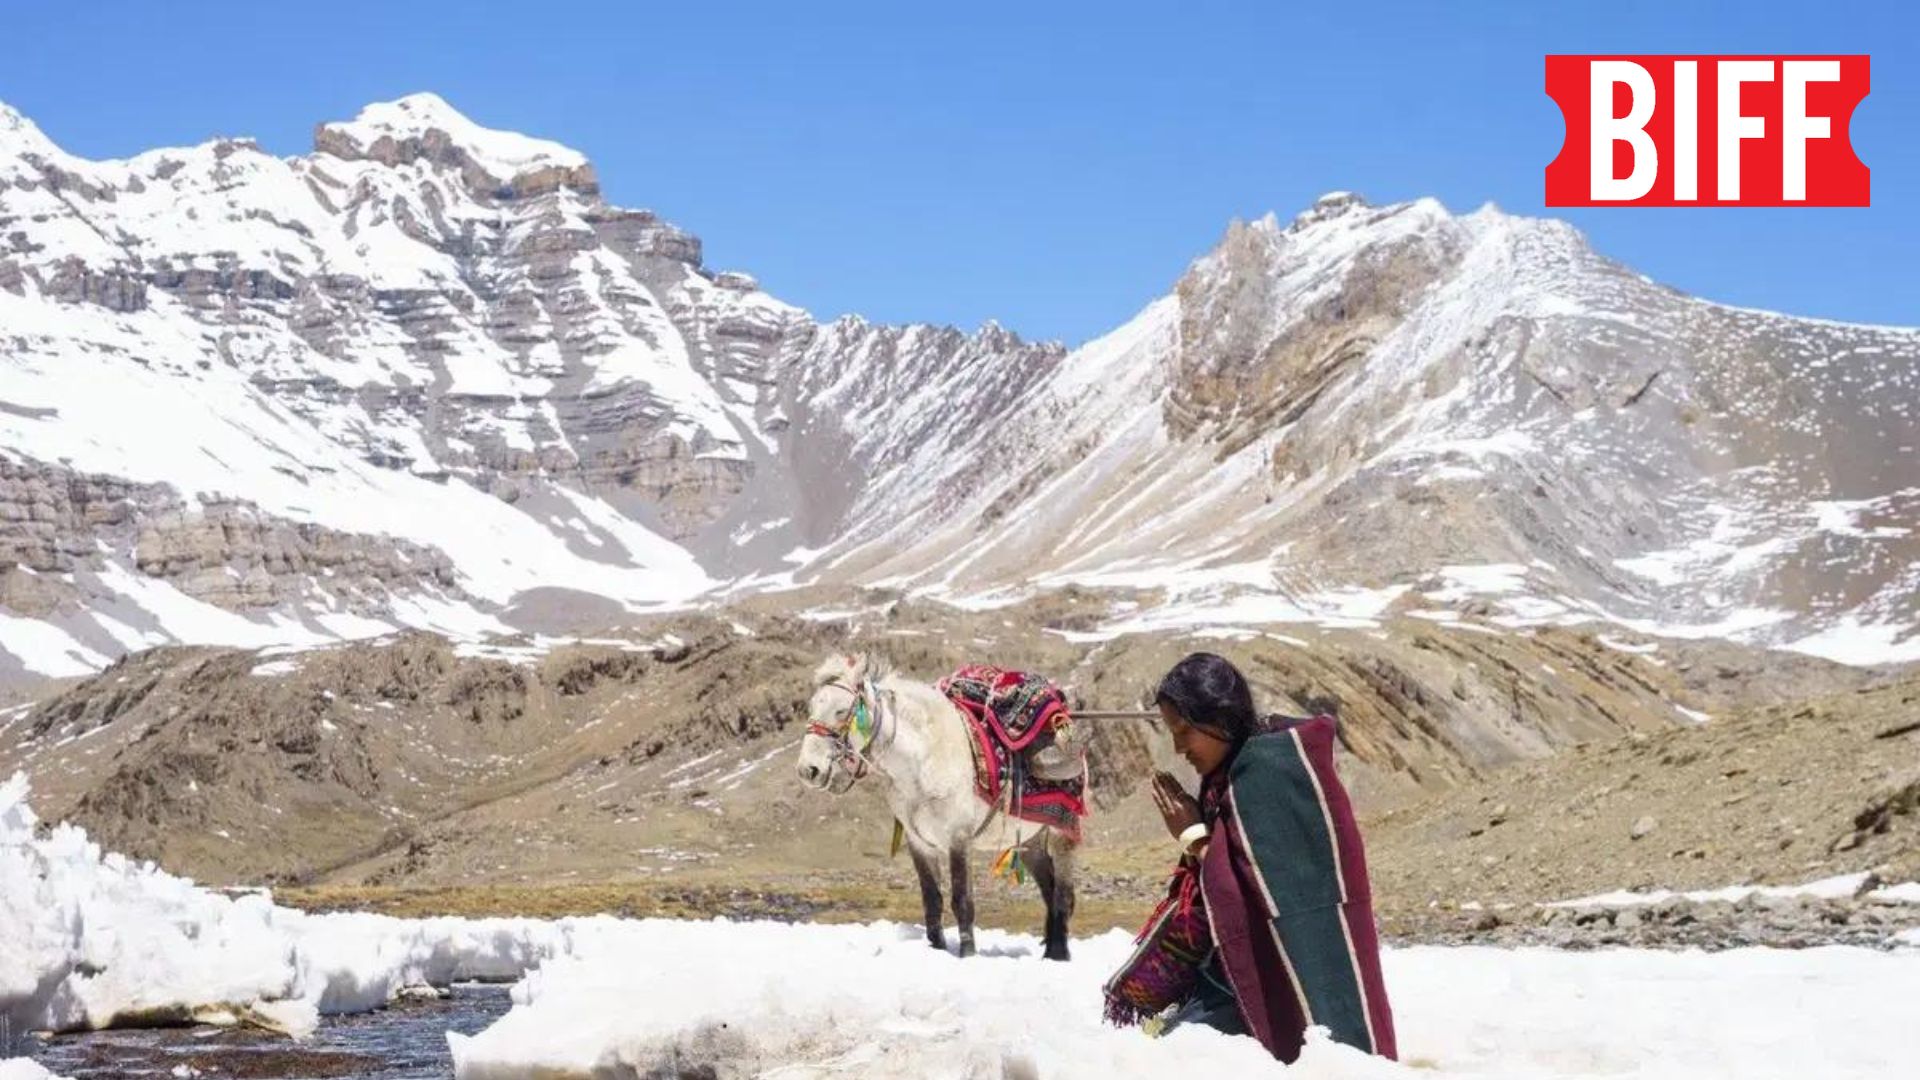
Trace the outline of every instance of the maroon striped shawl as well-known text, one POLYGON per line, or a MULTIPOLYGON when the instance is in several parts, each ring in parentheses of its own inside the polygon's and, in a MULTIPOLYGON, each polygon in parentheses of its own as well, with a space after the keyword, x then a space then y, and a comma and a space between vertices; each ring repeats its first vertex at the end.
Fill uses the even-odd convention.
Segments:
POLYGON ((1299 1056, 1308 1026, 1325 1025, 1337 1041, 1390 1058, 1397 1056, 1393 1024, 1381 970, 1378 939, 1361 836, 1348 796, 1334 769, 1337 721, 1325 716, 1273 725, 1249 740, 1203 784, 1202 802, 1213 833, 1200 865, 1200 888, 1215 948, 1249 1031, 1279 1059, 1290 1062, 1299 1056))

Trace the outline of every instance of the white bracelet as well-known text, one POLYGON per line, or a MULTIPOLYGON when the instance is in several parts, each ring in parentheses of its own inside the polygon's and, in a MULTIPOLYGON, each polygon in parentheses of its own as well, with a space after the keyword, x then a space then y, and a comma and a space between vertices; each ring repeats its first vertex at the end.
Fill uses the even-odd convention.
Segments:
POLYGON ((1211 834, 1207 824, 1198 822, 1184 829, 1178 839, 1182 850, 1188 850, 1196 841, 1206 838, 1211 834))

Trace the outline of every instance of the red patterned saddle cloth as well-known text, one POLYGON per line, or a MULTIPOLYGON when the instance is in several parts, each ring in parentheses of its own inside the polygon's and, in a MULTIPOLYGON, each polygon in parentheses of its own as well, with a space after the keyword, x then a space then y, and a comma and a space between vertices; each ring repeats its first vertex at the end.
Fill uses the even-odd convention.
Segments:
POLYGON ((1033 774, 1031 756, 1055 745, 1071 732, 1071 718, 1065 695, 1050 679, 1034 674, 1004 670, 988 665, 969 665, 941 680, 937 688, 965 714, 972 735, 977 795, 1017 819, 1055 827, 1076 844, 1080 837, 1080 821, 1086 814, 1084 797, 1087 780, 1084 746, 1073 751, 1081 762, 1076 774, 1066 779, 1049 779, 1033 774))

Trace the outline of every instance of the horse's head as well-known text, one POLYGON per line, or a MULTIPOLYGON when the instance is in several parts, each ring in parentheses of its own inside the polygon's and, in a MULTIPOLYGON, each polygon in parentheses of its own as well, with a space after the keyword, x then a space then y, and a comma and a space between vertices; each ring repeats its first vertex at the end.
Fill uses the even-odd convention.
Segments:
POLYGON ((878 721, 877 703, 871 699, 872 685, 887 674, 886 666, 866 653, 831 656, 815 671, 807 732, 801 740, 797 769, 800 778, 814 789, 842 795, 867 771, 866 750, 878 721))

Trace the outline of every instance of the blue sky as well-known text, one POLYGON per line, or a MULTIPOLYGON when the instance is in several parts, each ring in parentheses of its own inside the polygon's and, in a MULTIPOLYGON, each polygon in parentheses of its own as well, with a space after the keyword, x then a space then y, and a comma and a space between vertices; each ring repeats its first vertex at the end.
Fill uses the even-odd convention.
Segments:
POLYGON ((1356 189, 1377 203, 1433 194, 1458 212, 1492 201, 1513 212, 1541 213, 1542 171, 1561 142, 1560 114, 1540 89, 1545 52, 1871 52, 1874 89, 1853 120, 1854 145, 1873 172, 1873 208, 1864 210, 1615 209, 1566 212, 1603 252, 1679 288, 1728 302, 1847 320, 1920 325, 1920 16, 1898 3, 1312 4, 1252 3, 682 4, 340 3, 315 4, 9 4, 0 94, 70 151, 99 158, 226 135, 252 135, 276 153, 306 152, 315 121, 350 118, 363 103, 433 89, 479 122, 560 140, 590 155, 612 202, 652 208, 706 240, 710 266, 754 272, 772 292, 821 313, 974 325, 991 318, 1031 336, 1079 342, 1114 326, 1169 287, 1235 216, 1291 215, 1325 190, 1356 189))

